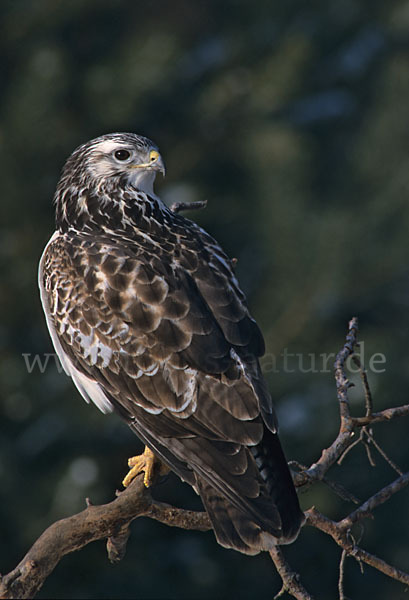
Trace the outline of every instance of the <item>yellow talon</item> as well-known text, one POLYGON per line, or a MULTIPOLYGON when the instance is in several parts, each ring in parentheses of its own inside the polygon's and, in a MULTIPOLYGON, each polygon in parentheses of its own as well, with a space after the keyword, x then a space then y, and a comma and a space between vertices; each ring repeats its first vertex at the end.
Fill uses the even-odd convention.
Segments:
POLYGON ((135 456, 128 459, 128 465, 131 469, 124 479, 122 483, 126 488, 139 473, 144 472, 144 483, 145 487, 150 487, 154 480, 155 470, 157 473, 157 467, 161 467, 159 473, 162 475, 168 473, 169 468, 163 464, 146 445, 144 452, 140 455, 135 456))

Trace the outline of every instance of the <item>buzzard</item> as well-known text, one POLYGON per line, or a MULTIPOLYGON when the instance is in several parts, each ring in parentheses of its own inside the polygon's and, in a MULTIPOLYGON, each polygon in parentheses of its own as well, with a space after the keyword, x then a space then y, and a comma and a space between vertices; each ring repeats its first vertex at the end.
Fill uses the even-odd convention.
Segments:
POLYGON ((112 133, 95 139, 77 148, 65 164, 55 195, 56 229, 41 257, 39 272, 41 298, 52 341, 64 369, 87 402, 93 402, 103 413, 118 412, 147 447, 143 455, 129 459, 132 469, 124 481, 125 485, 138 473, 144 470, 145 484, 150 485, 156 460, 172 470, 199 493, 211 520, 218 543, 250 555, 295 540, 304 519, 277 433, 277 425, 271 399, 257 359, 265 352, 262 334, 251 315, 234 273, 233 264, 217 242, 198 225, 167 208, 152 190, 156 173, 166 171, 157 146, 147 138, 130 133, 112 133))

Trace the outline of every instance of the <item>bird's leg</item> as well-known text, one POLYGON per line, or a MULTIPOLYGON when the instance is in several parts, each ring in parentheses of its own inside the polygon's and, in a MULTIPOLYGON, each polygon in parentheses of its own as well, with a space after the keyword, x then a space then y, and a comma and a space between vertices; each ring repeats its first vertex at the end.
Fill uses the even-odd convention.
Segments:
POLYGON ((150 487, 154 480, 154 476, 158 473, 163 476, 171 470, 159 460, 152 451, 146 446, 144 452, 140 455, 135 456, 128 459, 128 465, 131 469, 124 479, 122 483, 124 487, 127 487, 131 482, 139 473, 144 472, 144 483, 145 487, 150 487))

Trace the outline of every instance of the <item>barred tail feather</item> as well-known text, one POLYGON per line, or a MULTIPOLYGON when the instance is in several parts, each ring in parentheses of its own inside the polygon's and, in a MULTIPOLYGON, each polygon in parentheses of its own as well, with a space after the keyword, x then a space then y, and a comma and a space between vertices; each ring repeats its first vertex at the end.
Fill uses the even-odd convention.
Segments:
POLYGON ((196 474, 196 485, 213 526, 218 543, 227 548, 231 548, 253 556, 261 551, 269 551, 274 545, 289 544, 295 540, 305 520, 304 515, 300 509, 297 496, 288 466, 286 461, 277 435, 266 429, 262 442, 258 445, 249 449, 253 456, 259 469, 262 478, 266 484, 262 496, 254 500, 254 506, 255 510, 252 514, 234 505, 224 496, 207 482, 196 474), (261 507, 268 503, 270 519, 261 507), (271 515, 275 513, 278 517, 272 522, 271 515), (259 518, 255 517, 255 513, 259 513, 259 518))
POLYGON ((250 448, 261 475, 265 481, 267 486, 267 490, 272 502, 276 507, 280 516, 281 522, 281 535, 277 543, 280 544, 288 544, 294 541, 298 535, 300 529, 305 521, 305 517, 300 508, 296 491, 294 486, 289 468, 277 434, 273 433, 266 427, 262 442, 258 445, 250 448))
POLYGON ((241 511, 234 506, 204 480, 200 478, 196 477, 198 489, 205 508, 212 523, 217 542, 224 547, 236 550, 249 555, 255 555, 262 551, 271 549, 275 542, 274 538, 262 531, 261 527, 255 524, 253 518, 248 516, 244 511, 241 511))

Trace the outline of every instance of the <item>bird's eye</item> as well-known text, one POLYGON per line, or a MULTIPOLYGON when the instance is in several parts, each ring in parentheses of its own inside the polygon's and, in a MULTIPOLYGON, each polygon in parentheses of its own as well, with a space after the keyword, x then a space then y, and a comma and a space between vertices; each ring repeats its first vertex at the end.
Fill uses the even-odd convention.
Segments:
POLYGON ((130 158, 130 152, 127 150, 122 149, 120 150, 115 151, 114 155, 117 160, 121 161, 125 161, 130 158))

